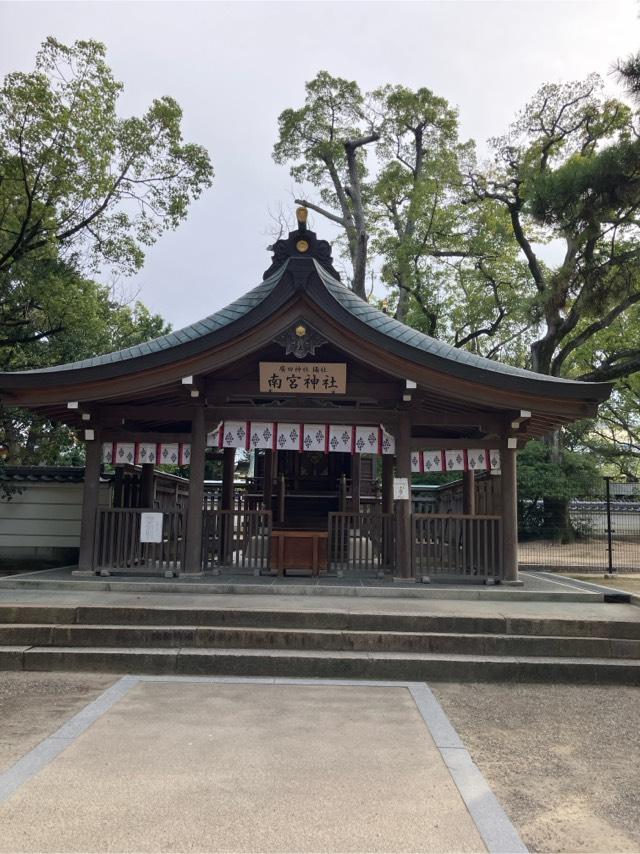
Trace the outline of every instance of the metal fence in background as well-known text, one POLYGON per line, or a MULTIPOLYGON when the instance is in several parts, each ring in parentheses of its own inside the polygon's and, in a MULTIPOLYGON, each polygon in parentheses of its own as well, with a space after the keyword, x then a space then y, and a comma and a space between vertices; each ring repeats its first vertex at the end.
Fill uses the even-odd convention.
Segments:
POLYGON ((551 498, 529 498, 521 494, 519 500, 519 561, 521 569, 555 569, 559 571, 586 573, 613 572, 640 572, 640 483, 619 482, 607 477, 578 481, 573 481, 565 494, 560 493, 551 498))

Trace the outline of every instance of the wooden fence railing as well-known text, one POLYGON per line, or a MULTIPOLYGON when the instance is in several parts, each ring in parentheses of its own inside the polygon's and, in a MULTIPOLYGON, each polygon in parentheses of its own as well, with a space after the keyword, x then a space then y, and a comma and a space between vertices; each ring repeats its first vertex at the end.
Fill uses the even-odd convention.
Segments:
POLYGON ((271 512, 264 510, 235 510, 205 509, 203 515, 202 564, 204 570, 221 567, 249 571, 255 574, 268 573, 270 569, 271 512))
POLYGON ((393 570, 395 563, 395 515, 370 512, 335 512, 328 514, 328 557, 329 569, 339 575, 350 574, 372 575, 377 576, 393 570))
POLYGON ((413 568, 416 576, 451 576, 477 578, 501 578, 503 574, 501 532, 501 517, 485 515, 467 516, 459 514, 413 514, 413 568))
POLYGON ((98 570, 129 570, 133 572, 146 572, 159 574, 165 571, 178 572, 182 566, 185 542, 186 514, 179 510, 163 512, 162 541, 157 543, 140 543, 141 516, 142 512, 157 512, 150 508, 99 508, 96 521, 96 532, 94 552, 94 567, 98 570))

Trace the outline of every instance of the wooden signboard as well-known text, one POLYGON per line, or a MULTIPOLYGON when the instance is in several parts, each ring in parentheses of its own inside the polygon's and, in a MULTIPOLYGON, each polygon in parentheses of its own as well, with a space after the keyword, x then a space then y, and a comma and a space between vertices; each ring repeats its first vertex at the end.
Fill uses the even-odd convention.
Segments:
POLYGON ((300 394, 308 395, 329 394, 346 394, 346 364, 336 363, 287 363, 259 362, 259 382, 260 392, 300 394))

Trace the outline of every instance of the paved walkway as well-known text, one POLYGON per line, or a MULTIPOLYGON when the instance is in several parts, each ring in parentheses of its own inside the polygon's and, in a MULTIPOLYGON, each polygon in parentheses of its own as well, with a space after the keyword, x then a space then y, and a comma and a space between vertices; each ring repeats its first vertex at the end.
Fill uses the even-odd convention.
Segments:
POLYGON ((119 607, 162 607, 217 610, 254 609, 269 611, 316 611, 342 613, 396 614, 547 619, 598 620, 640 622, 640 607, 631 604, 605 603, 596 599, 582 602, 564 601, 472 600, 444 599, 407 599, 395 597, 373 597, 273 594, 268 595, 187 593, 143 593, 79 589, 70 584, 69 589, 7 589, 0 586, 0 605, 31 605, 72 606, 95 605, 119 607))
POLYGON ((419 683, 359 683, 304 680, 201 679, 161 677, 123 678, 0 777, 0 851, 120 851, 377 851, 525 851, 524 845, 427 686, 419 683))

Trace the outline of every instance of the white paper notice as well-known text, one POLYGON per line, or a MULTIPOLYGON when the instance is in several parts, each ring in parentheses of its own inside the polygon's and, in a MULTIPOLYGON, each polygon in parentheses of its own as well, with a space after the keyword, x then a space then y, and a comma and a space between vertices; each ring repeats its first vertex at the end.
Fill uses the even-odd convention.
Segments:
POLYGON ((163 513, 159 512, 142 512, 141 517, 140 542, 145 543, 162 543, 163 513))
POLYGON ((394 500, 409 500, 410 498, 409 478, 394 478, 394 500))

